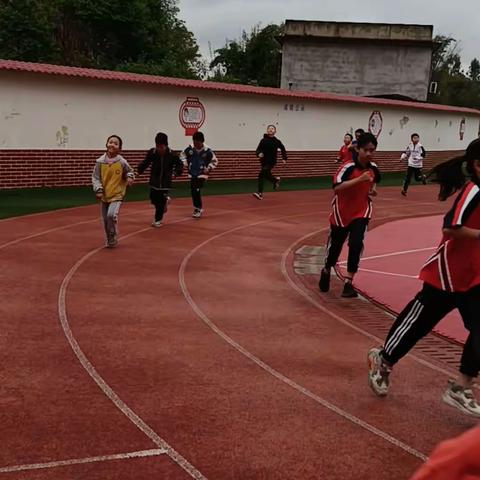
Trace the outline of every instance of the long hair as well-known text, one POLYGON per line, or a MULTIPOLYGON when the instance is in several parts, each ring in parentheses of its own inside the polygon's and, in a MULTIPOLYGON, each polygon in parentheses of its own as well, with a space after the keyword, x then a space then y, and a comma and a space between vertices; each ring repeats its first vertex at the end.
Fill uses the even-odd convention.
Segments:
POLYGON ((429 172, 428 177, 434 182, 440 184, 440 190, 438 196, 439 200, 444 201, 463 187, 467 180, 475 176, 474 164, 475 160, 480 160, 480 139, 476 139, 470 143, 463 155, 451 159, 436 166, 429 172))

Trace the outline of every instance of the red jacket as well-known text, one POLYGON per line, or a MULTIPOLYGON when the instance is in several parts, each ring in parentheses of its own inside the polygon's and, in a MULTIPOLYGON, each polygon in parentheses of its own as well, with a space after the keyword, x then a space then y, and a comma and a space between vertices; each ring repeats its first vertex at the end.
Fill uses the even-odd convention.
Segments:
POLYGON ((428 460, 417 472, 410 480, 480 480, 480 427, 476 427, 457 438, 443 442, 435 449, 428 460))

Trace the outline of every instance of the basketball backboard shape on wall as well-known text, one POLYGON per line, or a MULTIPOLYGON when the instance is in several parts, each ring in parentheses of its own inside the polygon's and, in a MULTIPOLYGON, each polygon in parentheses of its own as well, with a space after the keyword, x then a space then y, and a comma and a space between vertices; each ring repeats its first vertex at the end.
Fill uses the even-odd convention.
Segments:
POLYGON ((193 135, 204 123, 206 116, 205 109, 203 105, 197 97, 188 97, 185 101, 181 106, 179 112, 179 119, 181 124, 185 130, 185 135, 188 136, 193 135))

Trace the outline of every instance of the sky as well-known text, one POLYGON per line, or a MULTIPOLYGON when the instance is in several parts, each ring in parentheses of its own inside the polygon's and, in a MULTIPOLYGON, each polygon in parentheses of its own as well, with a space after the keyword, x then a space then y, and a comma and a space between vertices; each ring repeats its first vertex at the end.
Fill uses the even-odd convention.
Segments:
POLYGON ((425 24, 434 25, 434 34, 450 35, 460 41, 462 62, 466 67, 474 57, 480 58, 480 29, 478 25, 478 0, 465 0, 453 2, 443 2, 439 0, 258 0, 179 0, 180 16, 185 22, 187 26, 194 34, 200 47, 202 55, 210 61, 209 41, 213 49, 222 47, 227 39, 237 39, 243 30, 250 31, 251 27, 259 23, 264 26, 270 23, 280 23, 286 19, 309 20, 402 23, 425 24))

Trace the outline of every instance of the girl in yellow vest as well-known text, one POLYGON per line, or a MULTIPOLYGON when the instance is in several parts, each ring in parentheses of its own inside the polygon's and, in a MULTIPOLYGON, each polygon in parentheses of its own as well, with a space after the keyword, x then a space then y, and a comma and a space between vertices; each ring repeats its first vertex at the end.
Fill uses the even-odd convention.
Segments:
POLYGON ((133 170, 125 159, 119 154, 123 145, 122 139, 116 135, 112 135, 107 139, 106 148, 106 153, 97 159, 95 165, 92 176, 93 189, 96 195, 97 199, 101 200, 101 211, 106 237, 106 248, 113 248, 118 244, 117 235, 118 216, 121 204, 126 194, 126 188, 132 184, 134 180, 134 175, 133 170))

